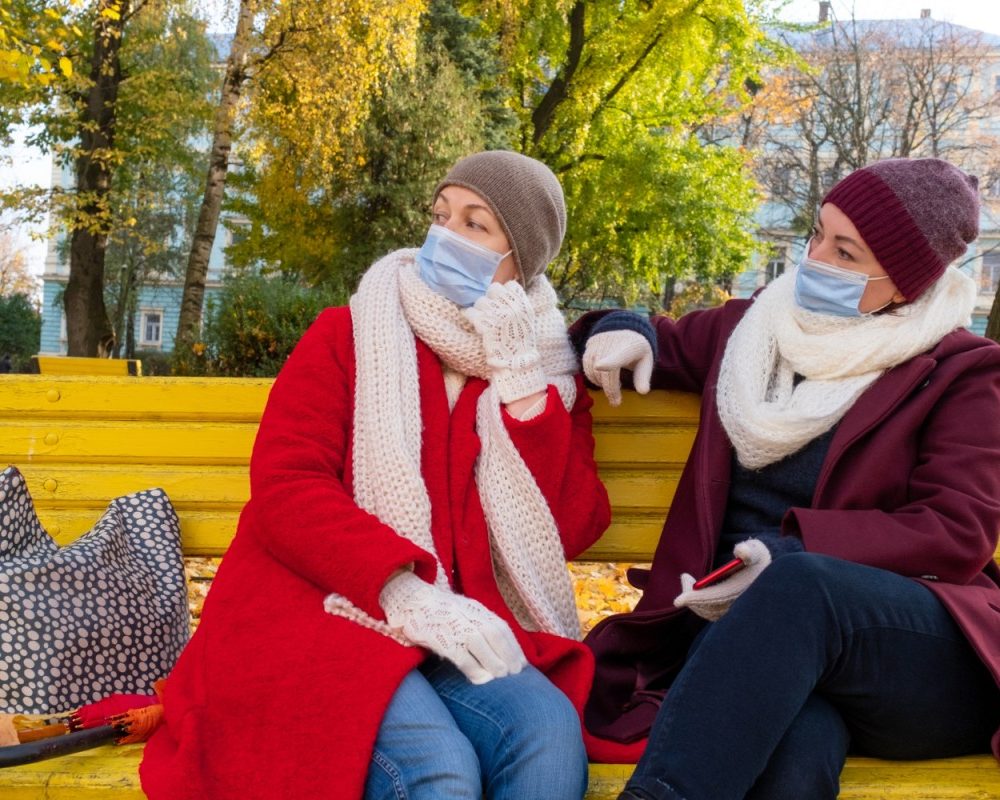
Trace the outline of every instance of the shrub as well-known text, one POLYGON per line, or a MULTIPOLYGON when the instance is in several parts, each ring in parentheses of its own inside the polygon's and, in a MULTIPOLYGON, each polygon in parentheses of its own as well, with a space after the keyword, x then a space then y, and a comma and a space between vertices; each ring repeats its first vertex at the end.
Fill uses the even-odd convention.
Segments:
POLYGON ((31 356, 37 353, 39 348, 42 321, 41 316, 29 297, 25 294, 16 294, 0 298, 0 359, 6 354, 10 356, 12 372, 28 372, 31 356))
POLYGON ((203 340, 194 344, 189 352, 174 354, 174 365, 176 374, 201 374, 227 376, 250 376, 267 377, 276 375, 304 331, 324 308, 344 301, 329 289, 307 287, 290 277, 242 274, 227 279, 218 298, 208 301, 203 340))

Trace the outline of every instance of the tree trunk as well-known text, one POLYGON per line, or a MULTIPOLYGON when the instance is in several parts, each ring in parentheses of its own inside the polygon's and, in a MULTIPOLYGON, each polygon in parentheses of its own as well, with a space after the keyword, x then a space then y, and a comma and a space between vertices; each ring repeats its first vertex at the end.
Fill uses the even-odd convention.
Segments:
POLYGON ((988 318, 984 336, 997 342, 1000 342, 1000 285, 999 283, 994 297, 988 318))
POLYGON ((240 0, 240 10, 236 29, 232 42, 219 104, 216 110, 212 145, 205 189, 186 270, 184 287, 174 347, 175 353, 189 347, 194 342, 200 330, 209 260, 218 227, 232 143, 234 117, 243 85, 247 78, 246 60, 253 28, 253 0, 240 0))
POLYGON ((70 245, 70 272, 64 298, 69 356, 108 356, 114 343, 114 334, 104 302, 104 271, 110 213, 108 202, 112 175, 111 153, 114 142, 118 91, 122 78, 120 51, 129 0, 100 0, 94 28, 94 49, 90 73, 91 85, 84 96, 79 121, 80 152, 76 159, 76 189, 79 215, 86 221, 73 227, 70 245))

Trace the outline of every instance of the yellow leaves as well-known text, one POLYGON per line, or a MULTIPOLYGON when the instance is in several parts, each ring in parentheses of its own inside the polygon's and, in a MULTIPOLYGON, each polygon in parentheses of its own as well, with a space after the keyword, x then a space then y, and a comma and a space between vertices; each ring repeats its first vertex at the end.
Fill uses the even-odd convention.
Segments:
POLYGON ((104 8, 100 12, 101 16, 116 22, 121 19, 120 8, 117 4, 113 4, 104 8))
POLYGON ((184 561, 188 592, 188 602, 191 615, 191 631, 194 632, 200 619, 203 606, 220 561, 218 558, 185 558, 184 561))
POLYGON ((72 77, 74 71, 72 63, 67 55, 72 40, 82 36, 80 29, 69 19, 71 12, 68 6, 55 2, 45 8, 14 15, 6 8, 0 8, 0 80, 20 85, 26 88, 51 86, 56 81, 72 77))
POLYGON ((609 615, 628 612, 633 608, 641 593, 627 582, 626 573, 631 564, 588 562, 573 562, 568 566, 573 580, 578 612, 584 632, 588 631, 598 622, 609 615))

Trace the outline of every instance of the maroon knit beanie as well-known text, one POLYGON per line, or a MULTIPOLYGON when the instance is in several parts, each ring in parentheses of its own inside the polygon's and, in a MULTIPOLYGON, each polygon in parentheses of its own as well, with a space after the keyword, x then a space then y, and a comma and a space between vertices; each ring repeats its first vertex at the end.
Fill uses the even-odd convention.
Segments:
POLYGON ((899 158, 880 161, 853 172, 837 183, 821 202, 835 205, 851 220, 869 248, 907 301, 913 301, 940 276, 948 265, 966 251, 966 246, 978 236, 979 210, 978 180, 943 160, 931 158, 915 159, 899 158))

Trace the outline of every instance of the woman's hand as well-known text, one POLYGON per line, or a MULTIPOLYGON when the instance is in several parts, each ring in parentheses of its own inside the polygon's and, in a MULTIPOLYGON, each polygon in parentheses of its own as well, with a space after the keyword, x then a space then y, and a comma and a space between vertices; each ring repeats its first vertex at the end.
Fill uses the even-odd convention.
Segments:
POLYGON ((587 340, 582 360, 583 370, 589 381, 603 390, 611 406, 618 406, 621 402, 621 369, 630 369, 633 373, 633 384, 637 392, 644 394, 649 392, 654 359, 653 351, 646 337, 635 331, 623 329, 597 333, 587 340))
POLYGON ((519 673, 527 662, 522 650, 508 624, 475 600, 445 590, 422 580, 408 570, 389 579, 381 591, 379 601, 389 625, 411 641, 454 663, 473 684, 483 684, 493 679, 519 673))
POLYGON ((541 365, 541 357, 536 346, 535 313, 523 288, 517 281, 512 280, 505 283, 492 283, 485 294, 464 312, 482 338, 486 359, 492 370, 491 382, 496 389, 501 401, 506 404, 544 392, 548 382, 541 365))
POLYGON ((675 607, 686 607, 705 620, 714 621, 722 617, 729 609, 732 604, 750 585, 772 561, 772 556, 766 544, 758 539, 751 538, 737 544, 733 554, 747 565, 732 576, 702 589, 694 589, 695 578, 686 572, 681 575, 682 592, 674 601, 675 607))

